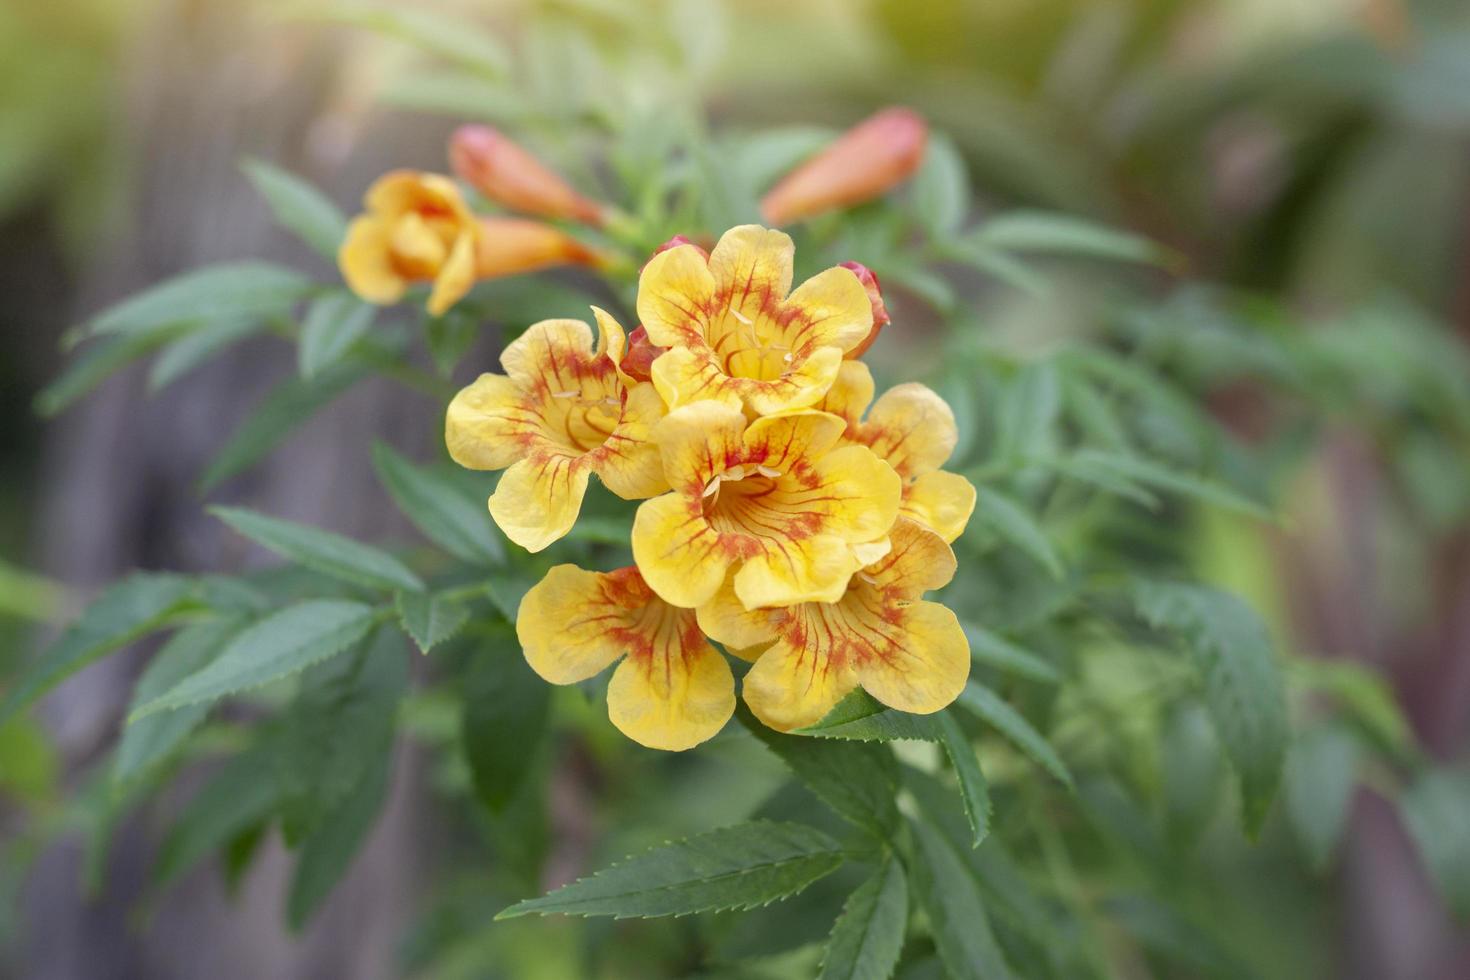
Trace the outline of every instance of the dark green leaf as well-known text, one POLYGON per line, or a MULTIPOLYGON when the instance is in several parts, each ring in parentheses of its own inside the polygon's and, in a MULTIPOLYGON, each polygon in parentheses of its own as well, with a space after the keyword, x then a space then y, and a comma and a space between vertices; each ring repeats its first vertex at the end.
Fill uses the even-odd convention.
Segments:
POLYGON ((931 236, 942 239, 953 235, 963 223, 968 213, 970 201, 969 181, 964 162, 952 143, 943 136, 931 135, 925 148, 924 161, 914 179, 913 191, 916 211, 920 221, 931 236))
POLYGON ((1166 829, 1175 847, 1186 847, 1198 839, 1216 815, 1218 801, 1225 771, 1219 743, 1205 707, 1192 698, 1180 703, 1169 715, 1160 733, 1160 771, 1165 807, 1166 829))
POLYGON ((941 737, 931 717, 910 714, 887 708, 859 689, 854 691, 837 704, 822 720, 811 726, 798 730, 798 734, 862 741, 921 740, 938 742, 941 737))
POLYGON ((1357 744, 1352 736, 1339 728, 1328 726, 1302 733, 1288 752, 1285 774, 1284 801, 1288 818, 1313 867, 1319 870, 1325 868, 1342 835, 1356 778, 1357 744))
POLYGON ((180 324, 200 326, 219 318, 265 318, 286 313, 313 288, 313 283, 298 272, 283 266, 256 261, 222 263, 195 269, 143 291, 106 310, 91 321, 90 332, 94 335, 108 334, 138 336, 171 331, 180 324))
POLYGON ((888 980, 902 950, 908 915, 908 893, 903 866, 890 856, 869 879, 852 892, 834 926, 825 950, 818 980, 888 980))
POLYGON ((922 821, 910 821, 916 846, 913 864, 910 869, 911 883, 920 905, 928 916, 934 940, 949 976, 956 980, 1008 980, 1012 975, 993 933, 976 882, 967 869, 963 856, 938 832, 922 821))
POLYGON ((995 456, 1003 460, 1041 454, 1050 448, 1054 440, 1061 407, 1061 389, 1055 365, 1049 361, 1039 361, 1025 366, 1009 384, 1000 400, 997 410, 995 456))
POLYGON ((321 821, 320 826, 302 842, 287 901, 287 918, 291 928, 298 931, 303 928, 346 872, 379 815, 387 796, 391 769, 389 753, 384 752, 379 760, 360 777, 351 793, 321 821))
POLYGON ((971 834, 971 846, 978 847, 989 833, 990 803, 988 784, 979 765, 973 745, 948 710, 937 715, 937 726, 942 743, 954 769, 971 834))
POLYGON ((258 744, 232 759, 215 773, 184 809, 160 847, 158 858, 154 866, 154 876, 159 885, 166 885, 212 852, 223 848, 239 835, 268 816, 276 804, 276 785, 271 771, 272 759, 258 744))
POLYGON ((472 500, 453 482, 430 468, 417 466, 384 444, 376 443, 373 450, 373 460, 380 479, 397 505, 425 536, 462 561, 483 565, 501 564, 504 559, 504 549, 483 501, 472 500))
POLYGON ((841 846, 823 833, 802 824, 754 821, 720 829, 658 847, 539 898, 524 901, 501 912, 496 919, 532 914, 607 915, 619 918, 662 916, 758 907, 789 897, 839 867, 844 860, 841 846))
POLYGON ((451 309, 441 316, 430 319, 425 325, 425 337, 428 348, 438 370, 445 377, 449 377, 479 335, 481 318, 469 310, 457 307, 451 309))
POLYGON ((358 340, 371 328, 377 308, 346 291, 334 291, 317 298, 308 309, 301 328, 298 351, 298 371, 303 380, 312 378, 328 367, 340 361, 358 340))
POLYGON ((387 553, 344 536, 239 508, 217 506, 209 508, 210 512, 245 537, 300 565, 349 582, 372 588, 422 590, 425 584, 411 570, 387 553))
POLYGON ((278 224, 295 234, 321 255, 334 260, 346 233, 347 219, 339 208, 320 191, 300 177, 260 160, 246 160, 241 167, 260 194, 266 199, 278 224))
POLYGON ((104 656, 162 627, 196 605, 195 585, 188 578, 170 574, 134 573, 111 586, 94 600, 70 626, 20 676, 0 706, 1 725, 73 674, 104 656))
POLYGON ((1451 910, 1459 917, 1470 917, 1470 818, 1470 774, 1433 768, 1423 774, 1400 798, 1401 813, 1426 868, 1451 910))
POLYGON ((188 332, 162 349, 150 367, 148 378, 149 391, 157 392, 224 350, 232 344, 264 330, 264 324, 256 317, 229 317, 213 321, 188 332))
POLYGON ((467 622, 470 612, 463 603, 443 600, 426 592, 409 591, 397 593, 395 603, 401 625, 421 651, 426 654, 434 647, 456 634, 467 622))
POLYGON ((1272 644, 1265 627, 1251 609, 1237 597, 1200 586, 1159 582, 1140 582, 1134 588, 1134 601, 1142 617, 1154 627, 1177 633, 1187 647, 1203 685, 1205 700, 1224 748, 1240 778, 1243 823, 1249 833, 1257 833, 1280 781, 1288 730, 1283 685, 1272 644))
POLYGON ((989 689, 972 680, 967 685, 956 703, 998 730, 1063 784, 1071 788, 1073 781, 1071 774, 1050 744, 1026 719, 989 689))
POLYGON ((340 600, 309 600, 285 608, 252 625, 239 634, 220 655, 200 671, 189 676, 164 693, 132 711, 130 718, 136 720, 155 712, 216 699, 287 677, 346 649, 364 638, 376 619, 372 608, 362 603, 340 600))
POLYGON ((963 623, 963 628, 970 645, 971 656, 974 663, 1017 675, 1046 684, 1058 684, 1061 676, 1050 663, 994 633, 972 623, 963 623))
POLYGON ((1019 503, 995 490, 982 485, 977 487, 977 502, 975 515, 980 525, 990 529, 999 537, 1020 549, 1042 566, 1055 578, 1063 578, 1064 570, 1047 534, 1032 516, 1019 503))
POLYGON ((1251 967, 1207 932, 1182 916, 1179 912, 1147 896, 1131 895, 1110 899, 1105 904, 1106 911, 1145 947, 1168 959, 1222 980, 1252 980, 1257 974, 1251 967))
POLYGON ((1096 473, 1110 474, 1120 480, 1134 482, 1160 490, 1173 492, 1192 497, 1206 503, 1267 521, 1274 520, 1274 516, 1266 508, 1219 483, 1132 456, 1084 448, 1069 459, 1073 465, 1096 473))
POLYGON ((512 636, 507 635, 501 645, 476 651, 465 681, 461 739, 477 796, 496 814, 505 810, 525 786, 537 760, 537 750, 546 730, 550 704, 550 686, 533 672, 522 657, 512 636))

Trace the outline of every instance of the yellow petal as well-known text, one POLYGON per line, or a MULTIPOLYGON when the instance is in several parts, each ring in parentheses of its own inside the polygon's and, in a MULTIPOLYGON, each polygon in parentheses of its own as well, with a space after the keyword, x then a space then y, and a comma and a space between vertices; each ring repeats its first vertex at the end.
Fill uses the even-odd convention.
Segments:
POLYGON ((565 564, 552 567, 543 579, 527 592, 519 606, 516 624, 517 635, 528 663, 540 677, 554 684, 573 684, 596 675, 627 651, 626 629, 637 620, 628 610, 639 606, 633 585, 625 575, 596 573, 565 564))
POLYGON ((734 589, 741 602, 749 609, 809 602, 835 602, 845 593, 850 577, 863 565, 850 544, 836 535, 820 534, 797 540, 774 535, 760 542, 766 547, 760 553, 747 559, 734 577, 734 589))
POLYGON ((889 628, 885 635, 888 641, 878 646, 873 655, 858 660, 855 667, 862 686, 875 698, 889 707, 912 713, 925 714, 940 710, 954 701, 967 683, 971 663, 968 642, 955 614, 940 604, 920 601, 902 608, 896 626, 889 628))
POLYGON ((587 324, 575 319, 548 319, 532 325, 506 347, 499 359, 506 374, 524 384, 543 385, 552 393, 580 389, 578 374, 585 370, 593 358, 593 336, 587 324))
POLYGON ((728 576, 711 600, 696 610, 699 626, 709 637, 725 646, 727 650, 745 659, 754 660, 756 656, 746 656, 749 652, 762 650, 770 645, 777 637, 771 622, 772 612, 766 609, 747 610, 735 594, 733 578, 728 576))
POLYGON ((860 446, 842 446, 823 455, 812 465, 810 475, 803 477, 802 488, 792 494, 792 504, 817 510, 824 517, 823 528, 851 543, 873 541, 884 536, 897 518, 902 483, 891 468, 869 450, 860 446))
MULTIPOLYGON (((597 353, 607 356, 615 366, 620 364, 625 355, 627 346, 627 334, 619 322, 610 314, 594 305, 592 309, 599 332, 599 341, 597 353)), ((618 373, 630 389, 637 381, 626 376, 619 369, 618 373)))
POLYGON ((756 414, 770 414, 809 407, 816 404, 830 388, 838 373, 842 360, 840 347, 820 347, 803 357, 793 370, 774 381, 738 379, 737 390, 745 404, 756 414))
POLYGON ((512 465, 502 476, 489 502, 489 510, 497 524, 510 540, 531 552, 539 552, 566 534, 576 521, 589 479, 589 466, 579 457, 543 450, 512 465))
POLYGON ((394 268, 391 261, 390 242, 392 233, 391 224, 377 217, 366 215, 354 218, 338 251, 339 268, 350 289, 363 300, 380 305, 392 304, 402 298, 408 283, 394 268))
POLYGON ((849 666, 831 661, 814 646, 781 639, 761 656, 743 679, 742 696, 758 719, 773 729, 787 731, 811 725, 820 720, 847 694, 856 686, 857 677, 849 666))
POLYGON ((515 382, 505 376, 486 373, 460 391, 451 402, 446 413, 445 438, 450 455, 459 465, 478 470, 502 469, 525 457, 537 439, 534 422, 520 408, 521 392, 515 382))
POLYGON ((738 407, 743 404, 738 386, 732 383, 712 354, 704 349, 696 350, 682 346, 675 346, 658 356, 650 366, 650 377, 660 395, 671 410, 702 401, 717 401, 738 407))
POLYGON ((363 200, 369 211, 386 216, 397 217, 411 212, 422 211, 438 215, 447 213, 455 223, 469 222, 472 216, 456 184, 444 175, 407 170, 399 170, 383 175, 369 189, 363 200))
POLYGON ((947 542, 953 542, 962 534, 975 508, 977 495, 974 486, 964 477, 954 473, 940 470, 923 474, 904 486, 900 514, 930 528, 947 542))
POLYGON ((861 440, 906 478, 937 470, 948 459, 955 447, 958 437, 954 416, 947 403, 928 387, 917 383, 906 383, 894 387, 883 394, 873 406, 861 430, 861 440))
POLYGON ((856 360, 844 360, 832 385, 822 400, 815 407, 820 410, 832 413, 842 417, 850 430, 856 430, 874 395, 874 382, 866 364, 856 360))
POLYGON ((591 463, 595 472, 613 492, 624 499, 645 499, 670 489, 662 464, 659 447, 652 437, 653 428, 666 414, 664 403, 652 385, 645 382, 631 387, 627 393, 618 423, 602 447, 591 454, 591 463))
POLYGON ((467 294, 474 282, 475 267, 474 262, 475 239, 472 233, 464 232, 457 237, 447 259, 439 271, 427 303, 427 311, 434 316, 440 316, 467 294))
POLYGON ((891 548, 887 554, 863 568, 862 581, 883 592, 887 599, 916 599, 927 591, 942 588, 952 580, 957 567, 956 558, 951 548, 934 532, 912 521, 900 518, 894 525, 890 533, 891 548))
POLYGON ((759 459, 759 465, 784 473, 803 466, 826 453, 836 445, 845 427, 840 417, 827 413, 812 411, 798 411, 789 414, 761 417, 750 423, 744 433, 742 441, 747 458, 759 459))
POLYGON ((674 492, 641 503, 636 513, 631 536, 633 554, 638 568, 649 585, 661 598, 674 605, 691 609, 708 602, 718 589, 736 556, 722 545, 721 539, 703 515, 701 497, 674 492))
POLYGON ((821 347, 834 346, 845 352, 854 348, 868 337, 873 325, 872 305, 864 286, 849 268, 833 267, 807 280, 790 295, 782 305, 779 319, 788 325, 788 341, 794 348, 809 342, 821 347))
POLYGON ((656 254, 647 264, 640 275, 637 304, 637 312, 651 342, 660 347, 671 347, 702 335, 705 320, 714 304, 715 282, 708 263, 697 247, 690 245, 681 245, 656 254))
POLYGON ((698 402, 671 411, 654 428, 654 437, 659 447, 663 469, 669 485, 677 491, 697 495, 702 494, 709 481, 741 461, 746 420, 739 408, 717 402, 698 402))
POLYGON ((717 734, 734 712, 734 681, 729 665, 700 633, 690 610, 670 610, 665 626, 653 634, 653 643, 645 653, 634 649, 615 671, 608 690, 608 711, 613 724, 629 738, 647 747, 669 751, 687 750, 717 734))
POLYGON ((448 257, 448 245, 421 215, 414 211, 397 218, 392 229, 391 247, 395 261, 416 278, 426 278, 434 276, 448 257))
MULTIPOLYGON (((717 301, 722 311, 728 309, 748 320, 755 320, 784 300, 791 287, 795 248, 790 236, 778 230, 769 230, 756 225, 744 225, 727 230, 710 254, 709 270, 715 282, 717 301)), ((863 304, 867 306, 866 293, 863 291, 863 304)))

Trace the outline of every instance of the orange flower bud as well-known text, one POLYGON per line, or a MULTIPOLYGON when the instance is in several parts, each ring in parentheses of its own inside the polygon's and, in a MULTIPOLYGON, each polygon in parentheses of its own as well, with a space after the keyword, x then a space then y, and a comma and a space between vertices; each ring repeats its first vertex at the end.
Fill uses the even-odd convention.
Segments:
POLYGON ((604 206, 583 196, 522 147, 493 128, 479 125, 464 125, 455 130, 449 144, 449 157, 455 173, 487 197, 513 210, 550 219, 570 219, 594 226, 602 226, 606 216, 604 206))
POLYGON ((665 352, 668 348, 656 346, 649 341, 646 329, 640 325, 627 335, 626 351, 620 363, 621 371, 637 381, 651 381, 651 365, 655 359, 665 352))
POLYGON ((884 326, 890 322, 881 292, 881 285, 876 275, 863 264, 853 261, 847 261, 839 265, 854 272, 866 291, 872 308, 873 322, 872 328, 866 338, 843 356, 849 360, 856 359, 866 352, 876 339, 884 326))
POLYGON ((835 209, 854 205, 876 198, 912 175, 921 164, 927 139, 927 124, 916 112, 896 106, 877 113, 847 131, 834 142, 786 175, 761 201, 761 211, 767 225, 783 225, 835 209))
POLYGON ((603 254, 551 225, 526 219, 494 217, 481 217, 479 221, 480 232, 475 255, 475 276, 479 279, 509 276, 560 265, 605 266, 607 259, 603 254))

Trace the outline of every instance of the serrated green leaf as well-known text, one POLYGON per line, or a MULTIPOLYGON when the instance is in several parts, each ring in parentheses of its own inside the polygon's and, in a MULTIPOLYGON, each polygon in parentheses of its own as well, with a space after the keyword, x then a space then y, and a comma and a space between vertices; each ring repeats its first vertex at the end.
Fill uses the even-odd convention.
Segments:
POLYGON ((956 703, 996 729, 1069 789, 1074 785, 1071 773, 1050 744, 1023 716, 989 689, 972 680, 961 693, 956 703))
POLYGON ((456 634, 466 623, 470 614, 469 608, 462 603, 443 600, 426 592, 416 591, 406 591, 397 593, 395 604, 402 627, 422 652, 426 654, 434 647, 456 634))
POLYGON ((937 728, 944 748, 956 773, 961 798, 971 834, 971 847, 978 847, 989 833, 990 801, 987 782, 979 765, 973 745, 948 710, 937 714, 937 728))
POLYGON ((1462 918, 1470 916, 1470 815, 1470 774, 1442 769, 1431 769, 1418 778, 1402 796, 1399 802, 1401 813, 1422 860, 1436 886, 1454 914, 1462 918))
POLYGON ((384 752, 359 780, 351 793, 321 821, 320 826, 302 842, 287 901, 287 921, 293 931, 300 931, 337 885, 366 839, 383 808, 390 784, 391 754, 384 752))
POLYGON ((191 330, 162 348, 150 367, 148 377, 148 387, 151 392, 157 392, 240 340, 263 331, 266 326, 256 317, 226 317, 191 330))
POLYGON ((520 653, 513 636, 507 629, 499 649, 481 649, 471 664, 464 682, 464 710, 461 721, 460 737, 477 797, 494 813, 504 812, 525 786, 537 761, 537 751, 546 732, 550 707, 551 687, 533 672, 520 653))
POLYGON ((117 335, 134 337, 170 331, 182 324, 201 326, 219 318, 266 317, 284 314, 315 287, 304 275, 284 266, 257 261, 217 263, 195 269, 145 290, 108 309, 90 321, 90 335, 117 335))
POLYGON ((843 864, 842 846, 816 829, 800 824, 753 820, 657 847, 536 899, 527 900, 500 912, 497 920, 531 914, 606 915, 618 918, 681 915, 699 912, 756 908, 791 896, 843 864))
MULTIPOLYGON (((135 685, 130 711, 161 695, 188 676, 199 671, 221 653, 243 626, 240 619, 219 619, 192 624, 178 631, 154 656, 135 685)), ((209 704, 196 704, 145 718, 124 727, 112 766, 112 778, 115 783, 122 783, 145 775, 174 752, 207 716, 210 708, 209 704)))
POLYGON ((994 215, 972 234, 975 241, 988 247, 1011 251, 1090 257, 1148 264, 1167 265, 1177 261, 1176 254, 1142 236, 1100 225, 1069 215, 1023 210, 994 215))
POLYGON ((154 713, 204 701, 210 701, 287 677, 343 651, 364 638, 376 620, 373 608, 362 603, 343 600, 309 600, 281 609, 244 630, 230 642, 222 653, 202 670, 190 675, 172 688, 131 712, 130 719, 135 721, 154 713))
POLYGON ((897 771, 891 752, 878 746, 857 742, 840 742, 775 732, 759 722, 742 702, 736 713, 747 729, 789 767, 805 786, 842 816, 881 839, 888 839, 897 823, 898 815, 894 799, 897 771))
POLYGON ((302 323, 298 351, 298 372, 303 379, 313 378, 324 369, 340 361, 360 338, 371 328, 377 308, 346 291, 335 291, 317 298, 308 309, 302 323))
POLYGON ((852 892, 834 926, 825 949, 818 980, 888 980, 902 951, 908 916, 908 890, 903 867, 894 857, 888 857, 869 879, 852 892))
POLYGON ((1223 746, 1241 781, 1242 823, 1250 834, 1258 831, 1280 782, 1288 729, 1283 684, 1269 634, 1255 613, 1238 597, 1200 586, 1159 582, 1139 582, 1133 590, 1133 599, 1143 619, 1156 628, 1172 631, 1184 641, 1203 685, 1205 700, 1223 746))
POLYGON ((922 225, 933 237, 942 239, 953 235, 963 223, 969 211, 970 199, 969 179, 964 162, 952 142, 943 136, 931 134, 925 147, 924 160, 914 179, 913 191, 916 212, 922 225))
POLYGON ((910 714, 885 707, 859 688, 843 698, 825 717, 815 724, 798 730, 797 734, 861 741, 922 740, 938 742, 941 737, 931 717, 910 714))
POLYGON ((271 771, 272 759, 258 744, 232 759, 217 771, 182 811, 161 845, 153 868, 154 878, 158 885, 166 885, 211 853, 224 847, 245 830, 268 816, 276 804, 275 784, 271 771))
POLYGON ((145 335, 107 338, 87 345, 81 354, 72 358, 60 375, 39 392, 34 401, 35 410, 44 417, 53 417, 69 407, 123 367, 160 346, 188 332, 192 324, 173 326, 168 330, 145 335))
POLYGON ((1012 974, 992 931, 976 882, 966 869, 965 859, 940 833, 922 821, 910 820, 916 847, 910 873, 911 885, 920 905, 927 914, 935 943, 948 975, 956 980, 1009 980, 1012 974))
POLYGON ((111 586, 90 603, 82 613, 19 677, 0 706, 1 725, 73 674, 99 659, 168 624, 180 614, 197 606, 196 586, 190 579, 173 574, 134 573, 111 586))
POLYGON ((251 159, 242 163, 242 169, 260 194, 265 198, 278 224, 290 231, 324 257, 335 260, 337 251, 346 234, 347 220, 344 214, 327 196, 303 179, 264 161, 251 159))
POLYGON ((348 582, 372 588, 422 591, 425 586, 420 578, 395 558, 381 550, 344 536, 240 508, 216 506, 208 510, 243 536, 295 563, 348 582))
POLYGON ((429 468, 417 466, 384 444, 376 443, 373 449, 373 460, 380 479, 399 508, 426 537, 459 559, 479 565, 498 565, 504 562, 504 548, 482 501, 471 500, 455 483, 429 468))
POLYGON ((1287 755, 1284 786, 1284 804, 1289 821, 1312 866, 1319 870, 1325 868, 1343 833, 1356 776, 1357 744, 1351 735, 1337 727, 1325 726, 1303 733, 1292 746, 1287 755))
POLYGON ((1180 703, 1169 715, 1160 732, 1160 766, 1165 814, 1165 829, 1176 850, 1183 849, 1196 841, 1215 817, 1225 773, 1220 747, 1207 711, 1203 705, 1191 698, 1180 703))
POLYGON ((1274 515, 1262 505, 1219 483, 1136 457, 1085 448, 1070 457, 1070 464, 1096 473, 1111 474, 1122 480, 1135 482, 1161 490, 1182 494, 1219 507, 1267 521, 1275 521, 1274 515))
POLYGON ((962 623, 962 627, 969 642, 972 660, 975 664, 993 668, 1045 684, 1055 684, 1060 682, 1060 674, 1049 662, 1007 640, 999 635, 972 623, 962 623))
POLYGON ((343 362, 325 370, 309 381, 296 378, 283 383, 271 391, 254 409, 210 463, 200 479, 200 492, 207 492, 229 478, 246 470, 286 438, 300 429, 305 421, 367 374, 367 368, 361 364, 343 362))
POLYGON ((970 525, 987 527, 1005 541, 1015 546, 1032 558, 1057 580, 1065 575, 1063 566, 1045 531, 1023 506, 1011 498, 989 487, 977 485, 977 503, 974 516, 978 520, 970 525))

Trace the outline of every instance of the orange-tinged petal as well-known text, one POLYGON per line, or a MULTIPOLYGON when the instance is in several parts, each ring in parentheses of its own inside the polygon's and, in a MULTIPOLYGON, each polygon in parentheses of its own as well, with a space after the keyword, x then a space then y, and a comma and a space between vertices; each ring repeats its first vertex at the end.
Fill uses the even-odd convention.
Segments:
POLYGON ((907 383, 893 387, 883 394, 872 407, 861 430, 861 440, 906 478, 937 470, 951 455, 959 438, 953 412, 942 398, 923 384, 907 383))
POLYGON ((795 642, 782 638, 761 656, 743 678, 742 695, 756 717, 769 727, 781 731, 789 731, 816 723, 857 685, 857 675, 847 663, 826 656, 824 648, 817 643, 795 642))
POLYGON ((541 321, 529 327, 505 348, 500 359, 502 367, 507 375, 524 384, 542 385, 552 392, 574 389, 578 378, 593 370, 594 349, 592 332, 585 322, 573 319, 560 318, 541 321))
POLYGON ((961 475, 941 470, 920 475, 904 486, 900 514, 928 527, 947 542, 953 542, 962 534, 976 506, 977 491, 970 481, 961 475))
POLYGON ((628 651, 627 639, 623 632, 632 620, 627 609, 629 588, 619 577, 584 570, 568 563, 552 567, 543 579, 526 593, 518 609, 516 629, 526 660, 537 674, 552 684, 578 683, 599 673, 628 651))
POLYGON ((696 610, 698 625, 709 637, 725 646, 727 650, 743 659, 754 661, 777 637, 771 622, 772 612, 765 609, 747 610, 735 594, 733 577, 728 577, 710 600, 696 610))
POLYGON ((875 386, 869 368, 862 361, 844 360, 832 385, 824 397, 815 407, 820 410, 832 413, 842 417, 849 431, 857 431, 864 413, 873 399, 875 386))
POLYGON ((592 462, 594 470, 610 490, 625 500, 644 499, 670 489, 663 467, 658 446, 653 440, 652 433, 656 424, 665 416, 665 404, 651 384, 643 383, 632 387, 627 392, 618 423, 602 447, 594 451, 592 462))
POLYGON ((784 414, 758 418, 747 426, 742 438, 743 450, 748 455, 759 454, 763 468, 783 473, 806 465, 836 447, 844 429, 844 424, 840 417, 828 413, 805 410, 784 414))
POLYGON ((469 233, 462 233, 455 241, 447 258, 434 281, 434 285, 427 303, 427 310, 431 315, 440 316, 467 294, 474 282, 474 272, 475 237, 469 233))
POLYGON ((881 285, 875 273, 864 265, 853 260, 839 264, 844 268, 851 270, 857 277, 867 293, 871 308, 872 320, 872 327, 867 337, 856 346, 847 351, 845 356, 849 359, 855 359, 862 356, 876 340, 884 327, 891 321, 881 291, 881 285))
POLYGON ((699 496, 711 480, 742 461, 746 420, 739 408, 718 402, 705 401, 674 409, 658 424, 654 432, 667 482, 674 490, 699 496))
POLYGON ((728 548, 703 514, 701 497, 674 492, 641 503, 636 513, 631 534, 632 550, 637 567, 652 589, 664 600, 674 605, 691 609, 706 603, 719 588, 728 568, 740 556, 728 548))
POLYGON ((488 198, 515 210, 547 218, 573 220, 596 226, 604 222, 604 207, 576 192, 566 181, 543 164, 528 151, 493 128, 480 125, 464 125, 455 130, 449 145, 449 158, 456 173, 488 198))
POLYGON ((460 391, 452 400, 446 413, 445 439, 451 458, 460 465, 474 470, 493 470, 505 468, 523 457, 526 451, 526 439, 534 430, 520 408, 522 393, 516 382, 506 376, 485 373, 460 391))
POLYGON ((971 663, 968 641, 954 613, 938 603, 920 601, 899 609, 895 624, 874 619, 863 624, 876 630, 880 621, 885 629, 870 655, 855 659, 854 668, 864 689, 883 704, 902 711, 925 715, 940 710, 954 701, 965 687, 971 663))
POLYGON ((845 592, 850 578, 863 564, 850 543, 835 535, 822 534, 794 539, 777 534, 762 541, 763 549, 745 561, 733 579, 736 595, 747 608, 752 609, 801 603, 828 603, 838 601, 845 592))
POLYGON ((958 565, 951 547, 934 532, 912 521, 900 518, 894 525, 890 533, 891 546, 887 554, 866 566, 861 574, 862 581, 894 598, 916 599, 925 592, 945 587, 952 579, 958 565))
POLYGON ((516 275, 562 265, 600 267, 608 260, 602 253, 553 226, 535 221, 515 218, 483 217, 477 219, 478 227, 475 269, 477 278, 484 279, 516 275))
POLYGON ((364 203, 370 212, 384 215, 395 216, 418 212, 467 220, 472 216, 455 182, 442 175, 410 170, 396 170, 383 175, 370 187, 364 198, 364 203))
POLYGON ((391 223, 377 216, 363 215, 352 220, 338 253, 339 268, 350 289, 363 300, 380 305, 389 305, 401 299, 407 287, 407 280, 397 272, 390 259, 391 223))
POLYGON ((566 534, 575 524, 588 483, 591 467, 579 457, 547 449, 514 463, 505 471, 489 501, 489 510, 497 524, 510 540, 533 553, 541 551, 566 534))
POLYGON ((796 348, 808 342, 820 347, 835 346, 846 352, 864 342, 872 330, 873 322, 872 307, 866 291, 856 275, 849 269, 834 266, 807 280, 786 298, 779 315, 783 322, 796 325, 796 330, 788 332, 788 343, 796 348))
POLYGON ((651 371, 654 361, 665 352, 667 348, 656 346, 649 339, 645 328, 639 324, 628 336, 627 351, 620 363, 620 371, 627 378, 637 381, 651 381, 651 371))
POLYGON ((928 129, 922 117, 904 108, 890 108, 875 114, 844 133, 841 137, 783 178, 761 201, 761 214, 768 224, 783 225, 834 209, 854 205, 878 197, 913 174, 922 162, 928 129))
POLYGON ((820 348, 803 360, 798 369, 772 380, 730 376, 715 353, 706 348, 675 346, 652 362, 651 376, 661 395, 671 408, 706 400, 747 405, 754 414, 770 414, 809 407, 819 401, 831 384, 841 362, 841 351, 837 348, 820 348))
POLYGON ((728 312, 736 318, 754 321, 784 301, 792 284, 795 246, 788 234, 756 225, 742 225, 726 231, 709 255, 709 270, 717 284, 717 300, 721 313, 728 312))
POLYGON ((691 611, 669 609, 680 622, 660 632, 647 656, 632 652, 616 669, 608 689, 608 708, 611 721, 623 734, 646 747, 669 751, 685 751, 716 735, 732 715, 735 703, 733 675, 727 662, 700 634, 691 611))
POLYGON ((714 309, 715 283, 708 260, 695 245, 681 245, 659 253, 646 264, 640 275, 637 304, 638 315, 650 341, 657 346, 668 347, 702 336, 704 322, 714 309))

